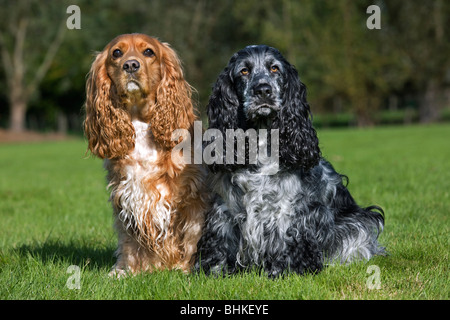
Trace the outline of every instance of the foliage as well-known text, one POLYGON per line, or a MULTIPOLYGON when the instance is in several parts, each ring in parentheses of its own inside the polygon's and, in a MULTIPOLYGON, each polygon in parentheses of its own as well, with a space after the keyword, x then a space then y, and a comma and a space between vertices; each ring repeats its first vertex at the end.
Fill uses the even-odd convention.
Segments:
MULTIPOLYGON (((297 67, 301 78, 309 88, 309 99, 315 113, 330 113, 349 112, 355 115, 357 125, 377 124, 379 110, 413 108, 417 109, 421 121, 437 121, 449 106, 448 99, 450 62, 448 55, 450 44, 447 26, 450 22, 450 1, 434 0, 430 2, 391 0, 374 1, 381 8, 381 30, 366 28, 367 8, 373 1, 286 0, 208 1, 155 0, 99 1, 75 0, 52 1, 20 0, 16 1, 0 0, 2 10, 0 14, 0 45, 10 53, 14 51, 21 17, 27 17, 28 24, 23 54, 25 74, 23 85, 27 84, 42 64, 59 27, 70 16, 65 12, 68 6, 74 4, 81 8, 81 29, 66 30, 63 41, 43 79, 38 84, 38 89, 28 102, 28 127, 32 118, 47 118, 49 123, 55 122, 58 112, 74 118, 82 118, 85 79, 95 52, 100 50, 114 37, 121 33, 140 32, 155 36, 171 44, 179 54, 183 62, 187 79, 197 90, 198 107, 202 115, 215 79, 235 51, 249 44, 264 43, 277 47, 297 67)), ((0 125, 6 126, 8 122, 11 86, 0 85, 0 125)), ((0 74, 0 84, 6 84, 11 75, 3 62, 0 74)), ((69 126, 73 130, 79 130, 80 119, 69 126)))

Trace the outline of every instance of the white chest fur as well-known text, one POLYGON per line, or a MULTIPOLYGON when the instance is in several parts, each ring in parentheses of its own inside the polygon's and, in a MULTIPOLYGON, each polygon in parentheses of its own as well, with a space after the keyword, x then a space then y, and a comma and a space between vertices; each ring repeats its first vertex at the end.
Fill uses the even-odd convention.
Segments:
MULTIPOLYGON (((121 210, 119 214, 119 218, 126 223, 126 227, 138 231, 147 229, 145 226, 150 219, 156 225, 159 232, 156 241, 160 238, 164 239, 170 223, 171 211, 170 205, 166 198, 167 192, 165 185, 153 185, 150 187, 146 185, 151 178, 160 168, 155 164, 158 158, 158 152, 148 124, 140 121, 136 120, 132 122, 135 129, 135 148, 127 157, 130 161, 125 168, 125 176, 123 177, 117 190, 120 195, 120 200, 121 210)), ((144 237, 149 236, 140 232, 139 235, 144 237)))
POLYGON ((133 151, 130 156, 135 160, 139 161, 150 162, 155 162, 157 159, 157 153, 156 146, 152 138, 151 132, 149 132, 149 124, 136 120, 132 122, 135 129, 135 147, 133 151))

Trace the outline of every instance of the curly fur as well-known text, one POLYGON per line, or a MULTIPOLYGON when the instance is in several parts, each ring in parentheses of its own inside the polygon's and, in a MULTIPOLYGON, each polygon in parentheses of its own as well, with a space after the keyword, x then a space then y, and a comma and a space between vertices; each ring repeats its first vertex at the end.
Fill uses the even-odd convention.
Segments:
POLYGON ((91 152, 101 158, 119 158, 125 156, 130 150, 134 148, 134 129, 131 123, 131 117, 121 105, 119 98, 106 69, 106 62, 109 52, 103 51, 97 55, 89 73, 86 85, 86 118, 84 123, 86 136, 87 136, 91 152))
MULTIPOLYGON (((306 87, 299 79, 296 69, 285 60, 279 51, 270 47, 261 45, 247 47, 233 55, 228 65, 218 78, 208 104, 209 127, 222 131, 224 138, 226 129, 270 128, 279 130, 280 169, 276 175, 263 174, 269 163, 260 162, 256 165, 220 164, 215 163, 209 166, 212 172, 208 184, 213 193, 212 205, 207 215, 204 231, 198 246, 196 268, 208 272, 234 272, 241 269, 256 267, 262 269, 273 277, 288 271, 300 273, 320 271, 325 264, 335 262, 346 263, 361 259, 369 259, 376 254, 384 254, 384 249, 376 241, 384 225, 384 214, 381 208, 374 206, 363 208, 357 205, 344 184, 346 177, 337 173, 329 162, 322 158, 316 133, 312 125, 310 109, 306 99, 306 87)), ((259 143, 259 148, 267 148, 270 143, 270 139, 259 143)))
POLYGON ((110 199, 113 209, 119 241, 116 254, 118 258, 112 273, 119 274, 166 268, 178 268, 187 272, 191 269, 196 247, 204 221, 205 202, 204 189, 205 170, 196 165, 187 165, 181 156, 173 156, 171 151, 177 142, 170 139, 174 129, 186 129, 192 131, 195 118, 191 97, 191 88, 184 78, 180 61, 170 46, 144 34, 126 34, 113 39, 96 57, 89 72, 86 87, 86 116, 84 127, 90 152, 104 160, 104 165, 108 172, 107 180, 111 193, 110 199))

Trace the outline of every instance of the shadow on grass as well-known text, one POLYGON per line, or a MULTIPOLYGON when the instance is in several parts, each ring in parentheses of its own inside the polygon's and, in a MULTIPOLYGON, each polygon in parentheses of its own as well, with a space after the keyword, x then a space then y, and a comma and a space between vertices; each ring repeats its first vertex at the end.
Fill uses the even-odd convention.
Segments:
POLYGON ((23 245, 12 250, 22 258, 31 257, 36 260, 40 261, 44 264, 53 263, 63 263, 73 265, 77 265, 83 268, 90 269, 110 269, 115 262, 114 253, 115 248, 105 247, 101 247, 93 243, 87 243, 89 244, 73 242, 66 243, 56 240, 48 240, 43 243, 35 243, 23 245))

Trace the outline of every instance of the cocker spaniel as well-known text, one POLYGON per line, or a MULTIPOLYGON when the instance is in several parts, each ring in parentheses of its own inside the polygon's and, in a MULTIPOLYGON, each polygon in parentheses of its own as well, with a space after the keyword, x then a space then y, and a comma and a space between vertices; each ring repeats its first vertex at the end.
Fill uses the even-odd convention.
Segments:
POLYGON ((179 59, 170 46, 144 34, 124 34, 115 38, 97 55, 89 73, 86 85, 86 116, 84 128, 91 153, 103 159, 111 192, 110 199, 113 209, 118 237, 117 261, 110 275, 121 275, 166 268, 188 271, 192 268, 193 259, 204 221, 205 206, 204 193, 205 170, 196 165, 187 165, 181 156, 173 156, 172 149, 178 142, 171 139, 172 133, 176 128, 191 131, 195 118, 191 96, 191 86, 185 81, 179 59))
POLYGON ((264 270, 269 276, 277 276, 289 271, 300 273, 320 271, 324 265, 335 262, 346 263, 361 259, 370 259, 373 255, 384 254, 384 248, 379 245, 377 239, 384 226, 384 212, 379 206, 359 207, 346 187, 347 178, 335 171, 331 164, 322 157, 316 132, 312 125, 310 108, 306 99, 306 87, 299 79, 297 71, 281 54, 277 49, 263 45, 246 47, 234 54, 214 85, 207 109, 210 129, 219 130, 222 134, 224 146, 236 146, 239 142, 231 135, 233 141, 229 141, 229 130, 268 130, 279 139, 269 139, 268 135, 259 136, 257 148, 279 156, 262 158, 258 155, 256 161, 251 162, 250 135, 245 135, 245 162, 236 162, 238 153, 233 157, 225 156, 209 166, 212 172, 210 188, 214 194, 211 208, 207 214, 204 231, 198 246, 196 269, 202 269, 207 273, 226 272, 230 273, 249 268, 264 270))

